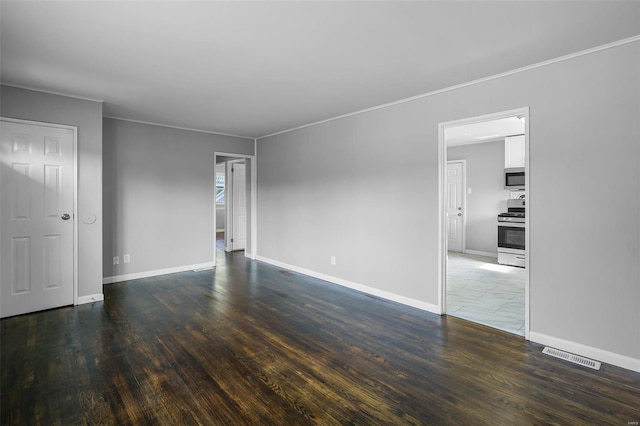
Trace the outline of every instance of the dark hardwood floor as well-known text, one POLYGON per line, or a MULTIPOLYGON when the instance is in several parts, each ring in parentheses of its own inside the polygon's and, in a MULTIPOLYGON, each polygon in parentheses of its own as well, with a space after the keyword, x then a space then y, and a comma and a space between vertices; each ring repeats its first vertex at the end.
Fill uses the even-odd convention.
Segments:
POLYGON ((216 271, 187 272, 105 286, 105 302, 42 312, 1 320, 1 419, 3 425, 137 424, 280 425, 323 424, 455 424, 459 425, 496 424, 604 424, 627 425, 640 421, 640 374, 607 365, 598 372, 543 355, 541 346, 525 342, 522 338, 452 317, 440 317, 257 262, 246 261, 242 253, 221 253, 216 271))

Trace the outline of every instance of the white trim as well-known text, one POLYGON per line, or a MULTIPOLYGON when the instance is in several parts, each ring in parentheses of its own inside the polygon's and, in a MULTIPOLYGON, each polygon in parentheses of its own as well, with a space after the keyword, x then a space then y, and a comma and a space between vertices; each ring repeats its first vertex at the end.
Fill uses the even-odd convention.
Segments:
POLYGON ((142 124, 156 126, 181 130, 197 132, 222 136, 232 137, 244 139, 253 139, 252 137, 242 136, 233 134, 229 134, 220 132, 209 131, 200 129, 184 127, 153 122, 146 121, 113 116, 103 115, 103 119, 104 118, 142 124))
MULTIPOLYGON (((525 116, 525 184, 527 195, 527 204, 531 205, 529 177, 530 173, 529 166, 529 126, 530 116, 528 107, 516 109, 440 123, 438 127, 438 190, 439 224, 438 237, 440 242, 438 257, 438 304, 440 314, 444 314, 446 310, 447 241, 446 236, 445 200, 446 170, 447 157, 445 135, 445 128, 471 124, 516 116, 525 116)), ((525 225, 527 229, 525 237, 525 330, 525 339, 529 339, 530 323, 530 308, 529 304, 530 284, 530 208, 525 218, 525 225)))
MULTIPOLYGON (((77 127, 73 127, 74 147, 73 146, 74 154, 74 166, 73 175, 74 183, 73 206, 74 252, 73 254, 74 258, 74 305, 79 304, 79 228, 78 197, 78 160, 79 160, 77 144, 77 134, 78 132, 77 127)), ((100 182, 100 186, 99 189, 101 198, 102 200, 102 182, 100 182)), ((102 176, 101 169, 100 171, 100 176, 102 176)))
POLYGON ((465 249, 465 254, 475 255, 480 256, 495 258, 499 257, 498 256, 497 252, 490 252, 474 250, 465 249))
POLYGON ((258 171, 257 160, 258 156, 257 149, 257 139, 254 139, 254 156, 251 160, 251 187, 252 191, 251 196, 251 236, 250 234, 251 242, 251 259, 255 260, 258 252, 258 241, 257 224, 258 204, 257 200, 258 196, 258 186, 257 175, 258 171))
MULTIPOLYGON (((245 159, 251 159, 255 156, 252 154, 242 154, 226 152, 221 152, 215 151, 216 156, 233 157, 237 157, 238 160, 245 159)), ((234 160, 229 160, 232 161, 236 161, 234 160)))
POLYGON ((216 232, 225 232, 225 228, 220 228, 222 229, 216 229, 216 232))
POLYGON ((110 284, 119 282, 151 277, 175 273, 196 270, 196 269, 211 268, 215 265, 211 262, 207 262, 205 263, 195 264, 148 271, 136 273, 126 274, 108 277, 103 277, 103 284, 110 284))
POLYGON ((594 359, 606 363, 637 372, 640 372, 640 359, 630 357, 590 346, 570 341, 536 332, 531 331, 529 336, 531 341, 547 346, 549 346, 579 355, 594 359))
POLYGON ((19 85, 2 82, 0 82, 0 85, 26 90, 44 93, 54 95, 72 98, 80 100, 91 101, 93 102, 104 103, 104 100, 85 97, 74 95, 68 94, 68 93, 52 91, 48 90, 40 89, 28 86, 19 85))
POLYGON ((79 305, 84 304, 97 302, 105 300, 104 299, 104 294, 102 293, 97 293, 99 294, 95 294, 86 296, 80 296, 76 301, 75 305, 79 305))
POLYGON ((74 305, 78 305, 79 281, 79 233, 78 194, 78 136, 78 127, 74 126, 52 123, 21 119, 0 116, 0 121, 18 123, 18 124, 31 125, 43 127, 50 127, 62 129, 71 130, 73 134, 73 213, 73 276, 73 301, 74 305))
POLYGON ((446 203, 445 198, 447 150, 445 141, 444 132, 445 127, 441 122, 438 126, 438 151, 437 155, 438 163, 438 243, 439 241, 437 278, 438 280, 438 308, 437 313, 441 315, 445 313, 446 309, 446 281, 448 241, 446 235, 446 218, 445 209, 446 203))
POLYGON ((317 272, 278 261, 257 255, 256 260, 303 274, 312 277, 368 294, 409 306, 429 312, 438 314, 438 306, 411 298, 382 290, 356 283, 336 277, 317 272))
MULTIPOLYGON (((525 220, 525 306, 525 326, 524 324, 525 339, 530 339, 530 308, 530 285, 531 271, 530 267, 531 253, 530 249, 531 245, 531 228, 530 223, 531 213, 531 209, 527 206, 525 220)), ((530 117, 528 106, 524 115, 525 117, 525 183, 526 205, 531 206, 530 163, 530 117)))
POLYGON ((257 139, 262 139, 298 130, 357 115, 413 101, 440 94, 469 86, 486 82, 519 73, 528 71, 597 52, 635 42, 640 40, 640 35, 638 35, 591 48, 545 61, 486 77, 455 85, 407 98, 356 111, 315 122, 276 132, 266 135, 258 137, 257 139))
POLYGON ((225 227, 229 230, 225 234, 225 251, 228 252, 232 251, 233 246, 231 241, 233 237, 234 228, 233 225, 234 220, 233 213, 233 200, 234 196, 233 191, 233 167, 232 165, 233 161, 225 161, 225 227))

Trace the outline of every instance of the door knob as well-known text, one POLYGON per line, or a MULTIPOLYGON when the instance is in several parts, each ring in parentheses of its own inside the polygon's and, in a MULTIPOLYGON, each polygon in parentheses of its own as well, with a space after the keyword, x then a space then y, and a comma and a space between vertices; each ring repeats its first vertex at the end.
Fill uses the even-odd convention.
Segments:
POLYGON ((458 213, 458 216, 462 216, 462 213, 458 213))
POLYGON ((61 215, 62 220, 68 220, 70 219, 70 215, 66 213, 65 213, 61 215))
POLYGON ((458 210, 462 210, 462 207, 458 207, 458 210))

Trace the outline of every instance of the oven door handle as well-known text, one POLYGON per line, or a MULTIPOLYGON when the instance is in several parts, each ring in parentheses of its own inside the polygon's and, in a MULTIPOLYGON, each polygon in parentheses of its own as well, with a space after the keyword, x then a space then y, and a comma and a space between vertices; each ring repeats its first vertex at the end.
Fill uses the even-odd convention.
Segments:
POLYGON ((519 222, 505 222, 499 221, 498 223, 498 227, 503 227, 522 228, 526 228, 526 227, 525 223, 519 222))

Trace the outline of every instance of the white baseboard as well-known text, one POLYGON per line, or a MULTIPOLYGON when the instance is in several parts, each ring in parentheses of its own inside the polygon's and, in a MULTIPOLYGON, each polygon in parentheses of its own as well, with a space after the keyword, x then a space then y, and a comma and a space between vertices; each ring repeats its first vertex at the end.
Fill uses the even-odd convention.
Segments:
POLYGON ((439 310, 437 305, 432 304, 404 296, 378 289, 360 284, 314 271, 292 265, 260 256, 256 256, 256 260, 293 271, 319 279, 368 294, 427 311, 432 313, 439 314, 439 310))
POLYGON ((474 250, 465 249, 463 253, 468 254, 482 256, 495 258, 499 257, 498 256, 497 252, 489 252, 474 250))
POLYGON ((640 359, 637 359, 589 346, 531 331, 529 335, 529 339, 534 342, 555 348, 596 360, 640 373, 640 359))
POLYGON ((84 296, 79 296, 77 297, 75 305, 78 305, 102 301, 104 300, 104 294, 100 293, 96 294, 84 296))
POLYGON ((197 269, 209 268, 214 267, 213 261, 205 263, 175 267, 129 274, 120 275, 109 277, 103 277, 103 284, 108 284, 125 281, 138 279, 162 275, 181 272, 189 271, 197 269))

